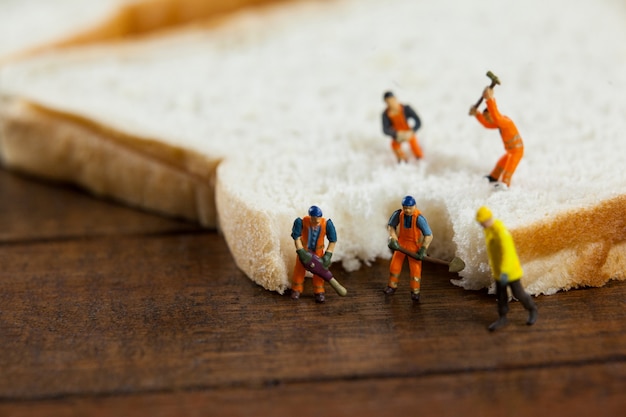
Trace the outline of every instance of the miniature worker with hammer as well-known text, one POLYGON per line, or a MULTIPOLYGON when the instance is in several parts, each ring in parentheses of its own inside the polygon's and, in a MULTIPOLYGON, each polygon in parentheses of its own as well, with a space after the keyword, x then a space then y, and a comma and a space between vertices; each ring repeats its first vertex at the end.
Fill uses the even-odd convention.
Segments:
POLYGON ((384 290, 385 294, 390 295, 395 293, 405 258, 409 255, 408 260, 411 279, 410 284, 412 301, 419 302, 420 296, 420 287, 422 264, 422 260, 426 256, 426 252, 433 238, 432 232, 425 218, 416 207, 416 200, 410 195, 403 197, 402 208, 395 211, 391 216, 388 223, 389 240, 388 245, 394 252, 390 265, 390 273, 388 285, 384 290))
POLYGON ((489 331, 493 331, 505 325, 507 321, 508 305, 508 292, 506 288, 510 287, 514 296, 518 299, 529 313, 526 324, 531 325, 536 322, 538 313, 537 308, 532 298, 524 289, 521 283, 523 272, 514 244, 511 234, 500 220, 494 219, 492 214, 488 207, 483 206, 478 209, 476 215, 476 221, 483 227, 489 261, 493 277, 496 282, 496 290, 499 318, 488 327, 489 331))
POLYGON ((493 89, 496 84, 500 84, 499 79, 490 71, 486 74, 492 81, 491 85, 485 88, 481 97, 476 104, 471 107, 469 114, 476 117, 479 122, 485 127, 489 129, 499 129, 500 133, 506 152, 498 161, 496 165, 489 175, 486 176, 490 183, 496 183, 497 186, 502 183, 509 187, 513 175, 524 153, 524 147, 522 139, 517 128, 511 119, 506 116, 500 114, 494 96, 493 89), (486 109, 481 113, 477 111, 478 107, 484 98, 486 101, 486 109))

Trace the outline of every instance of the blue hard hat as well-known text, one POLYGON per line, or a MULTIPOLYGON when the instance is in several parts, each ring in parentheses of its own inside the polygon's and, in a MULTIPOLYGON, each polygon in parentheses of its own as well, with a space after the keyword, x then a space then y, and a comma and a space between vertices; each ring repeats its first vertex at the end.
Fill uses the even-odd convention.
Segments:
POLYGON ((404 197, 402 201, 402 206, 405 207, 409 207, 417 205, 415 200, 412 196, 408 195, 404 197))
POLYGON ((322 210, 317 206, 314 205, 310 207, 308 211, 308 214, 313 217, 322 217, 322 210))

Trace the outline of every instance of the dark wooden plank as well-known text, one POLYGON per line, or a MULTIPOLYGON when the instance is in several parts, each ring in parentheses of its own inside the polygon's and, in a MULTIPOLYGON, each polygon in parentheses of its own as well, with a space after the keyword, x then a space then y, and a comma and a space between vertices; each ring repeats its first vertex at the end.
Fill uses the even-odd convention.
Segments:
POLYGON ((187 222, 175 220, 136 210, 115 203, 97 199, 73 187, 60 185, 53 186, 48 183, 38 181, 0 169, 0 243, 29 241, 103 235, 165 233, 179 231, 199 230, 197 225, 187 222))
POLYGON ((534 415, 557 417, 613 417, 623 415, 626 410, 626 364, 622 363, 599 364, 519 370, 507 372, 464 372, 457 374, 442 374, 419 377, 296 383, 264 387, 215 389, 211 390, 97 397, 67 398, 37 402, 0 403, 0 415, 10 415, 15 417, 39 415, 72 416, 186 416, 190 417, 211 415, 228 416, 341 416, 388 417, 421 415, 438 416, 466 416, 521 417, 534 415))
POLYGON ((623 409, 626 374, 626 282, 613 282, 603 288, 580 290, 537 299, 541 314, 535 327, 524 326, 525 313, 517 302, 512 305, 510 325, 493 335, 485 328, 496 316, 495 299, 484 292, 468 292, 452 286, 446 269, 425 264, 422 304, 410 303, 406 275, 397 294, 390 298, 380 292, 387 280, 386 260, 352 274, 334 269, 351 293, 342 299, 330 291, 326 305, 314 304, 309 281, 299 303, 256 286, 237 269, 221 236, 186 223, 162 218, 98 200, 70 188, 51 186, 0 171, 0 393, 0 415, 50 414, 67 415, 206 415, 202 411, 231 415, 402 415, 434 410, 433 414, 526 415, 537 409, 558 415, 619 415, 623 409))
POLYGON ((123 237, 5 246, 0 253, 0 334, 0 364, 4 377, 0 381, 0 398, 25 400, 90 394, 107 395, 137 392, 208 389, 347 380, 378 380, 480 372, 512 372, 528 368, 574 367, 590 363, 623 363, 626 359, 625 283, 612 283, 604 288, 570 292, 537 299, 541 315, 535 327, 524 326, 525 313, 519 304, 512 305, 511 325, 492 335, 484 327, 495 317, 495 300, 482 292, 468 292, 452 286, 445 269, 426 266, 422 304, 415 306, 410 302, 406 279, 397 294, 389 299, 380 291, 386 280, 386 261, 352 275, 338 271, 338 276, 351 292, 345 299, 330 293, 326 305, 315 305, 308 289, 299 303, 254 285, 235 266, 221 237, 210 233, 159 237, 123 237))

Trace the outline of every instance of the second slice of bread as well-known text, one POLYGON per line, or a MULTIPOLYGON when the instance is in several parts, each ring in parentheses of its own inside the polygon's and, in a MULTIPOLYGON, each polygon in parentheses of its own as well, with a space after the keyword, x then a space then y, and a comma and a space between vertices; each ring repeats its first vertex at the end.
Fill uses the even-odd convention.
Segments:
POLYGON ((0 64, 26 56, 57 48, 129 37, 208 18, 218 18, 244 7, 275 2, 277 0, 226 0, 214 1, 192 0, 102 0, 91 3, 79 0, 20 0, 0 3, 0 64))

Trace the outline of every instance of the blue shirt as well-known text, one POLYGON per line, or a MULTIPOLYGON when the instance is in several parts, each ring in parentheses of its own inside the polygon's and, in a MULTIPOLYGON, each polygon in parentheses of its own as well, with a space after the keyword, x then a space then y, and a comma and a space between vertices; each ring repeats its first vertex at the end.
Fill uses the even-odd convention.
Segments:
MULTIPOLYGON (((310 228, 308 236, 308 242, 304 242, 308 250, 315 251, 316 249, 316 245, 319 234, 321 230, 320 226, 314 228, 312 227, 310 228)), ((335 227, 331 219, 326 220, 326 236, 329 242, 337 242, 337 236, 335 227)), ((292 230, 291 236, 294 240, 302 236, 303 222, 301 218, 297 218, 294 222, 292 230)))
MULTIPOLYGON (((424 236, 431 236, 432 232, 425 218, 420 214, 417 219, 417 226, 424 236)), ((400 222, 400 214, 403 210, 399 209, 392 214, 389 220, 388 225, 396 229, 400 222)), ((408 216, 404 215, 404 228, 412 228, 412 220, 413 216, 408 216)))

